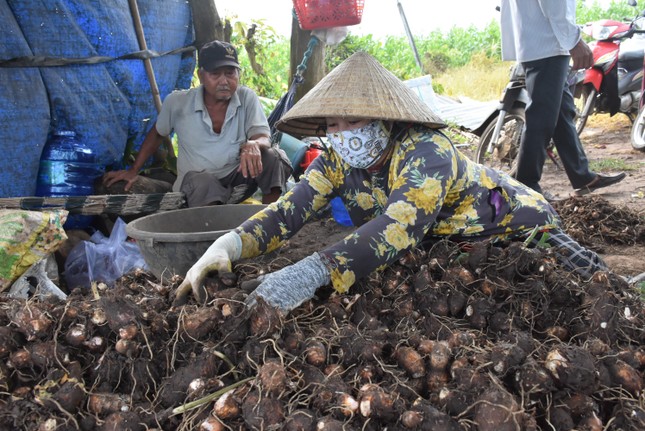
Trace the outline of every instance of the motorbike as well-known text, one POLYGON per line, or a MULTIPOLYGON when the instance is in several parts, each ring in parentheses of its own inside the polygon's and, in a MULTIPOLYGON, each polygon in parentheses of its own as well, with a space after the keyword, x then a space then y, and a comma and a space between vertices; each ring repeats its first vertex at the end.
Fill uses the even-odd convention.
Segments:
MULTIPOLYGON (((642 13, 629 23, 615 20, 600 20, 582 25, 582 31, 595 40, 588 44, 593 53, 594 63, 591 68, 578 71, 574 79, 573 94, 577 109, 576 129, 579 135, 584 128, 590 115, 597 113, 608 113, 612 116, 619 112, 625 114, 633 122, 639 109, 642 92, 641 87, 645 41, 639 25, 643 18, 642 13)), ((629 0, 630 5, 636 7, 636 0, 629 0)))
MULTIPOLYGON (((503 91, 499 104, 496 117, 486 126, 481 134, 478 146, 475 155, 475 159, 478 163, 506 172, 513 177, 517 170, 517 158, 525 121, 525 108, 530 99, 525 83, 525 77, 524 70, 519 62, 511 67, 509 82, 503 91)), ((547 155, 557 168, 560 168, 559 160, 553 149, 554 145, 551 141, 546 149, 547 155)))
MULTIPOLYGON (((630 134, 630 140, 633 148, 640 151, 645 151, 645 105, 644 103, 645 97, 643 97, 645 94, 645 57, 641 65, 641 80, 639 108, 637 115, 633 122, 630 134)), ((642 18, 634 24, 639 28, 645 28, 645 18, 642 18)), ((644 11, 643 15, 645 15, 644 11)))

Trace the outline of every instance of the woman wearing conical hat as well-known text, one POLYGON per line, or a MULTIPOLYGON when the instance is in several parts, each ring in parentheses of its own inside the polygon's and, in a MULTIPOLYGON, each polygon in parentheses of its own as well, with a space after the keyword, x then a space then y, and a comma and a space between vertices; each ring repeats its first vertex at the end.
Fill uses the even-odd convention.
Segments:
POLYGON ((188 272, 176 295, 182 302, 191 288, 196 296, 200 295, 202 281, 209 271, 231 271, 231 262, 270 252, 278 248, 338 196, 344 201, 356 230, 341 241, 323 249, 292 265, 265 276, 255 291, 248 297, 247 304, 254 305, 257 296, 286 312, 312 297, 319 287, 330 284, 338 292, 344 293, 357 281, 375 271, 384 269, 414 247, 429 245, 447 238, 454 241, 505 240, 525 240, 538 231, 532 240, 535 245, 541 239, 562 251, 557 255, 562 264, 584 276, 608 268, 597 254, 582 247, 561 230, 559 217, 542 195, 516 181, 506 174, 475 163, 462 154, 440 130, 445 124, 407 86, 366 53, 357 52, 331 71, 277 123, 278 129, 294 135, 327 136, 330 148, 314 160, 296 186, 271 205, 216 241, 188 272))

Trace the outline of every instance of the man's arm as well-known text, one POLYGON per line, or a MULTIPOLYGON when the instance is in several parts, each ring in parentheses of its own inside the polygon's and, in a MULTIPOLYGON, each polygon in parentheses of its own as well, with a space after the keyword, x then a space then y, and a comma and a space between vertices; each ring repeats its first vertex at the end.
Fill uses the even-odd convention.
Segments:
POLYGON ((240 165, 239 170, 245 178, 249 177, 254 178, 258 176, 262 171, 262 163, 261 159, 262 151, 265 151, 271 147, 270 138, 266 135, 254 135, 243 144, 240 147, 240 165))
POLYGON ((164 137, 160 134, 159 134, 155 125, 153 126, 145 137, 138 154, 132 166, 126 170, 114 171, 106 173, 103 179, 104 184, 108 187, 117 182, 122 180, 127 182, 123 190, 128 191, 136 180, 138 173, 142 168, 148 158, 155 154, 161 144, 164 137))

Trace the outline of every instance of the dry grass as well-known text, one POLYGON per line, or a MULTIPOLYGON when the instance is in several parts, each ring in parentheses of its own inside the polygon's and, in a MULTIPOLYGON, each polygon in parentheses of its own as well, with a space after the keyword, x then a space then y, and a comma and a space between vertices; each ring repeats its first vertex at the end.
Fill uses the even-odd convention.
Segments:
POLYGON ((607 131, 616 131, 626 129, 630 129, 632 123, 626 115, 620 113, 613 116, 611 116, 608 114, 595 114, 589 117, 586 127, 601 128, 607 131))
POLYGON ((509 79, 509 73, 513 62, 495 62, 483 56, 475 56, 471 62, 460 68, 450 70, 446 73, 433 78, 435 85, 440 86, 442 94, 453 97, 467 97, 472 99, 481 101, 498 100, 509 79))

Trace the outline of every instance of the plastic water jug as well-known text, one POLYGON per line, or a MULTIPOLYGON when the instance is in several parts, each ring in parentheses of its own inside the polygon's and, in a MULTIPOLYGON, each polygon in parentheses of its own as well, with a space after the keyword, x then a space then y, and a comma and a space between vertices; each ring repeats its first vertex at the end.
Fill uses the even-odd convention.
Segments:
MULTIPOLYGON (((92 149, 81 142, 73 131, 61 130, 53 133, 51 137, 46 143, 41 156, 36 191, 36 195, 44 197, 83 196, 94 194, 94 181, 104 173, 104 168, 97 162, 97 158, 92 149)), ((88 227, 91 223, 94 217, 76 214, 70 214, 64 226, 67 229, 82 229, 88 227)))

